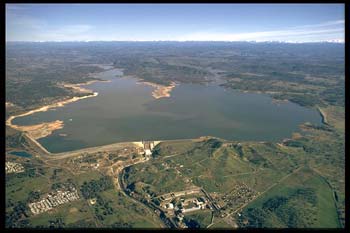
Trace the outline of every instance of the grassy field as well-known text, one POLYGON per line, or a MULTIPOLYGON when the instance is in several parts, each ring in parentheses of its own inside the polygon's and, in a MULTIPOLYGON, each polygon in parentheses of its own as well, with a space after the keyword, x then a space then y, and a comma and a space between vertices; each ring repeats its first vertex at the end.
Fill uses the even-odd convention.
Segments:
MULTIPOLYGON (((334 172, 343 178, 340 168, 345 165, 341 158, 342 154, 341 143, 336 144, 334 132, 321 128, 304 128, 303 134, 294 134, 293 139, 296 143, 288 145, 283 143, 227 142, 218 139, 214 139, 198 142, 193 142, 187 151, 177 152, 175 148, 161 143, 159 146, 168 150, 158 150, 157 159, 146 164, 140 164, 131 168, 127 178, 128 182, 138 182, 144 186, 150 185, 157 190, 178 191, 182 188, 182 182, 186 180, 191 184, 202 187, 216 196, 221 197, 230 193, 235 185, 244 184, 260 196, 243 209, 243 216, 252 217, 259 219, 259 225, 249 227, 298 227, 335 228, 341 226, 338 219, 337 209, 345 196, 341 179, 336 182, 334 172), (281 206, 273 211, 262 209, 264 205, 272 205, 281 201, 281 206), (339 191, 337 207, 333 197, 333 189, 339 191), (173 181, 167 177, 172 175, 173 181), (303 192, 307 198, 303 198, 303 192), (248 212, 251 208, 254 212, 248 212), (170 157, 166 155, 176 155, 170 157)), ((224 227, 222 221, 216 219, 212 227, 224 227)))
POLYGON ((189 213, 185 215, 185 218, 189 220, 190 219, 192 219, 195 220, 198 224, 199 222, 200 228, 205 228, 211 223, 212 213, 210 210, 207 210, 198 212, 190 213, 189 213))
POLYGON ((224 221, 218 221, 209 227, 211 228, 209 229, 227 229, 225 230, 229 229, 232 230, 232 226, 224 221))
MULTIPOLYGON (((290 205, 285 212, 297 210, 301 210, 297 217, 299 222, 302 222, 301 224, 305 224, 304 227, 329 228, 339 227, 339 224, 332 191, 320 176, 308 168, 304 168, 289 177, 281 183, 280 183, 251 203, 246 207, 242 214, 246 214, 247 210, 251 208, 256 209, 262 209, 265 203, 270 199, 278 197, 290 197, 290 201, 293 205, 292 209, 290 205), (295 200, 289 196, 296 191, 303 188, 308 188, 314 190, 316 194, 316 202, 314 206, 309 206, 302 197, 299 197, 295 200), (311 219, 308 223, 298 218, 311 219)), ((264 220, 267 227, 274 227, 280 225, 285 228, 287 224, 283 224, 283 221, 274 215, 279 209, 277 208, 268 215, 269 217, 264 220)), ((298 226, 303 228, 303 225, 298 226)))
POLYGON ((75 223, 82 222, 86 223, 86 227, 90 226, 95 227, 97 226, 95 222, 94 216, 89 209, 88 205, 86 201, 82 199, 80 200, 62 205, 55 209, 49 212, 33 216, 30 219, 31 224, 35 227, 40 226, 45 227, 50 226, 50 221, 54 221, 56 219, 62 219, 65 224, 65 227, 76 227, 75 223))
POLYGON ((344 134, 345 132, 345 120, 344 122, 345 116, 345 110, 343 107, 337 106, 328 106, 324 108, 322 108, 322 111, 326 114, 326 118, 327 122, 335 128, 340 134, 344 134))
MULTIPOLYGON (((110 202, 110 206, 115 210, 112 214, 108 215, 102 220, 100 220, 100 226, 105 227, 113 226, 115 224, 126 224, 130 227, 135 228, 156 228, 162 225, 159 219, 155 217, 154 213, 150 212, 150 210, 143 206, 138 203, 135 203, 131 201, 120 192, 116 192, 115 190, 110 190, 100 193, 102 199, 106 202, 110 202)), ((97 209, 100 207, 91 206, 91 209, 97 209)))
MULTIPOLYGON (((76 94, 60 87, 59 82, 78 83, 94 79, 89 74, 103 71, 99 66, 81 66, 81 64, 109 64, 124 69, 124 73, 150 82, 167 85, 172 82, 201 84, 220 80, 221 86, 242 91, 265 93, 279 100, 288 100, 303 106, 322 110, 328 123, 320 126, 305 124, 301 126, 302 132, 292 135, 290 141, 275 143, 241 142, 229 142, 214 138, 202 140, 169 141, 157 145, 150 161, 130 167, 126 173, 126 183, 143 195, 156 195, 188 189, 194 186, 202 187, 218 199, 228 196, 237 185, 254 191, 259 196, 243 209, 245 219, 236 219, 242 227, 339 227, 344 226, 345 216, 345 86, 343 45, 330 43, 287 44, 263 43, 213 43, 203 42, 175 43, 140 43, 139 45, 115 42, 92 44, 49 44, 43 43, 38 46, 31 43, 6 44, 6 101, 11 103, 6 108, 6 117, 39 107, 68 96, 72 97, 76 94)), ((25 164, 26 172, 18 175, 6 175, 6 226, 26 227, 30 226, 56 227, 160 227, 162 222, 147 209, 112 188, 98 193, 99 206, 92 206, 83 197, 78 201, 62 205, 53 211, 33 217, 26 207, 30 191, 39 191, 41 195, 51 191, 53 185, 70 179, 79 190, 84 183, 99 179, 107 174, 95 171, 76 174, 69 171, 69 166, 61 161, 48 165, 35 157, 41 154, 40 150, 26 140, 22 133, 6 126, 6 151, 22 150, 34 155, 28 160, 8 156, 5 158, 25 164)), ((208 224, 210 214, 194 213, 191 217, 202 225, 208 224)), ((213 228, 232 228, 233 224, 215 218, 213 228)), ((235 211, 239 203, 235 203, 234 208, 225 211, 235 211)))

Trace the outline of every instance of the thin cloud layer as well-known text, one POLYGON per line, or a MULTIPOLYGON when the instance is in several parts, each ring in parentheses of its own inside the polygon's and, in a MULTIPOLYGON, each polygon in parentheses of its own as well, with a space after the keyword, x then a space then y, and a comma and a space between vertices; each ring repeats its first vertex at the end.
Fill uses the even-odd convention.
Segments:
MULTIPOLYGON (((57 16, 57 14, 53 24, 50 14, 35 14, 33 10, 37 8, 33 5, 23 4, 6 4, 6 41, 92 41, 96 40, 103 41, 160 41, 164 40, 183 41, 258 41, 311 42, 329 41, 334 42, 344 42, 344 20, 340 19, 312 24, 301 24, 291 27, 276 26, 273 30, 256 30, 258 25, 248 25, 242 29, 233 24, 228 22, 223 30, 220 24, 207 24, 207 29, 203 30, 204 27, 188 30, 182 30, 184 27, 197 24, 202 25, 195 18, 187 24, 179 23, 176 28, 170 27, 165 27, 168 31, 164 31, 164 27, 158 30, 156 25, 164 23, 158 20, 156 24, 146 26, 152 30, 148 31, 138 22, 128 21, 120 27, 114 26, 117 21, 111 20, 104 21, 102 16, 95 18, 101 22, 91 21, 88 14, 83 16, 82 20, 75 22, 75 20, 65 20, 64 14, 57 16)), ((261 24, 261 28, 264 28, 264 24, 261 24)), ((106 15, 107 18, 112 16, 106 15)))
POLYGON ((297 42, 306 36, 309 38, 306 42, 319 41, 321 40, 318 38, 324 38, 320 41, 326 41, 330 40, 339 41, 344 41, 344 20, 339 20, 335 21, 327 22, 319 24, 299 26, 284 30, 279 30, 263 31, 244 33, 226 33, 204 32, 199 32, 193 33, 177 38, 177 40, 182 41, 289 41, 293 41, 297 42))

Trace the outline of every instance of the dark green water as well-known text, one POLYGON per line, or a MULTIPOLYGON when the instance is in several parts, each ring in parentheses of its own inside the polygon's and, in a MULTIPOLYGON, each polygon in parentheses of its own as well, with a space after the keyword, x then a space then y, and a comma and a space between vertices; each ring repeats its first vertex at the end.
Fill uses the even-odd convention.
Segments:
POLYGON ((29 158, 33 156, 32 155, 26 152, 22 151, 13 151, 15 152, 10 152, 10 154, 21 157, 29 158))
POLYGON ((271 141, 278 141, 291 136, 292 132, 298 132, 300 123, 309 122, 320 125, 322 119, 316 110, 305 108, 289 102, 276 104, 267 95, 247 93, 230 90, 214 85, 207 86, 191 84, 182 84, 174 88, 169 98, 154 99, 151 95, 152 87, 136 83, 136 79, 116 77, 119 71, 115 70, 110 70, 102 73, 97 77, 112 80, 112 82, 98 82, 85 87, 98 92, 98 96, 81 100, 53 110, 15 119, 13 124, 27 125, 58 120, 64 121, 64 128, 53 132, 53 134, 45 138, 39 139, 40 143, 51 152, 60 152, 126 141, 181 139, 196 138, 200 136, 209 135, 234 140, 271 141))

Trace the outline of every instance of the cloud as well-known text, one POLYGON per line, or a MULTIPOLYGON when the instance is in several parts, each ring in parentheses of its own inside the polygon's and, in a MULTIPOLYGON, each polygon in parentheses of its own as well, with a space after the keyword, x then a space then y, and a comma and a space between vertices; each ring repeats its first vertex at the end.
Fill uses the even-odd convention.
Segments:
POLYGON ((298 26, 283 30, 278 30, 262 31, 243 33, 221 33, 206 31, 208 32, 197 32, 178 37, 177 39, 180 41, 245 41, 249 40, 262 41, 269 41, 273 40, 280 41, 287 40, 291 41, 301 39, 306 36, 309 38, 319 38, 320 41, 323 38, 327 38, 329 34, 333 34, 336 33, 338 37, 337 40, 341 39, 344 35, 344 27, 341 27, 341 24, 344 24, 344 20, 337 20, 335 21, 331 21, 319 24, 298 26), (329 26, 334 26, 330 28, 329 26))
MULTIPOLYGON (((41 18, 37 15, 27 13, 28 7, 24 4, 6 4, 6 41, 85 41, 102 40, 106 41, 117 40, 147 41, 154 40, 196 41, 344 41, 344 20, 338 20, 328 21, 316 24, 296 26, 276 30, 256 31, 241 33, 243 32, 219 32, 211 30, 203 31, 199 31, 187 34, 176 36, 170 36, 163 33, 142 33, 137 31, 137 28, 131 32, 122 28, 115 27, 110 29, 110 31, 105 30, 101 32, 101 28, 94 27, 87 24, 55 25, 51 24, 48 18, 41 18)), ((174 31, 174 35, 180 32, 174 31)), ((63 19, 61 23, 65 23, 63 19)))
POLYGON ((311 28, 324 27, 338 25, 343 25, 345 24, 345 20, 334 20, 332 21, 328 21, 323 23, 317 24, 307 25, 297 26, 293 28, 311 28))

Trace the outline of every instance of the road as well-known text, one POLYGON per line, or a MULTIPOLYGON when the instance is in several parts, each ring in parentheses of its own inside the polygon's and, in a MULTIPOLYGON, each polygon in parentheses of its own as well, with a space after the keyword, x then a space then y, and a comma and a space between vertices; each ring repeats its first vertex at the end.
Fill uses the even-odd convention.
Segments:
POLYGON ((120 189, 125 196, 130 198, 133 202, 140 204, 144 206, 151 211, 152 215, 154 211, 154 210, 158 210, 160 213, 160 214, 159 218, 161 219, 165 226, 169 227, 170 228, 175 228, 176 226, 170 219, 166 218, 164 212, 158 207, 152 203, 150 202, 147 204, 138 200, 138 199, 130 195, 126 188, 124 184, 124 169, 128 167, 123 167, 125 168, 121 169, 118 175, 118 181, 120 189))
MULTIPOLYGON (((32 138, 25 133, 24 134, 27 140, 35 147, 36 151, 39 149, 39 153, 41 158, 47 160, 51 160, 51 161, 63 159, 71 157, 78 156, 84 153, 94 153, 104 151, 106 152, 115 150, 127 147, 140 147, 139 145, 143 143, 137 141, 133 142, 119 142, 106 145, 86 148, 76 150, 72 151, 57 153, 53 153, 48 151, 36 140, 32 138)), ((192 141, 198 141, 203 140, 200 138, 198 139, 185 139, 163 140, 158 140, 158 142, 171 142, 192 141)), ((175 154, 171 156, 170 157, 178 155, 179 154, 175 154)))
POLYGON ((229 218, 230 217, 234 214, 240 211, 255 200, 270 190, 274 187, 279 184, 292 175, 296 173, 301 169, 304 167, 303 166, 299 167, 292 172, 283 177, 278 181, 274 183, 265 190, 258 195, 253 198, 250 202, 244 204, 240 207, 231 213, 227 215, 224 219, 219 220, 219 221, 215 223, 217 223, 229 218))

